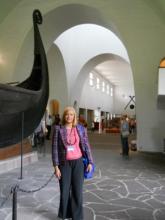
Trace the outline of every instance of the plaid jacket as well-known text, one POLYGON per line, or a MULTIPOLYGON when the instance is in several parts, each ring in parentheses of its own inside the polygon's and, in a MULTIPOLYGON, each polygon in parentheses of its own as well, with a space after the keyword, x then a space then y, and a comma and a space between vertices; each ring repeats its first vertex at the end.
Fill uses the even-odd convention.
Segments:
MULTIPOLYGON (((65 127, 66 126, 54 126, 53 136, 52 143, 52 156, 53 166, 64 164, 66 160, 66 144, 67 146, 66 139, 67 131, 65 127)), ((92 157, 91 150, 88 139, 87 132, 84 126, 83 126, 79 124, 76 127, 80 140, 80 148, 82 152, 82 154, 87 156, 89 163, 93 163, 93 159, 92 157)))

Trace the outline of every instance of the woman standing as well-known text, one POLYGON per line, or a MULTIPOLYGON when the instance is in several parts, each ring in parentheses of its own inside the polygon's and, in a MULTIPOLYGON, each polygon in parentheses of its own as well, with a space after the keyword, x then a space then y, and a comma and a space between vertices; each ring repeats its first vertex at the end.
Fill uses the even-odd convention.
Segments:
POLYGON ((88 141, 87 132, 85 128, 81 125, 77 124, 77 119, 75 110, 71 107, 67 107, 64 111, 62 119, 62 126, 55 126, 54 129, 52 148, 52 158, 56 176, 59 180, 60 190, 60 203, 58 216, 63 219, 68 218, 72 218, 72 220, 83 220, 83 201, 82 194, 83 190, 84 172, 84 167, 82 157, 85 152, 88 158, 89 163, 87 167, 87 171, 91 173, 93 160, 92 158, 90 146, 88 141))

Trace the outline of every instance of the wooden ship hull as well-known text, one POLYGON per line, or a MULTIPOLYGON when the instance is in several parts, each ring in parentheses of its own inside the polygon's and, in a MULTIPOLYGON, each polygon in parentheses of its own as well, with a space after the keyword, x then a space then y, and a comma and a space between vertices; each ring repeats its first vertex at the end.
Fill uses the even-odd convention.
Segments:
POLYGON ((40 122, 45 112, 49 94, 49 85, 48 72, 47 61, 43 45, 38 27, 38 24, 42 24, 42 18, 41 14, 39 10, 34 10, 33 14, 34 36, 34 61, 31 74, 26 80, 19 84, 15 86, 0 84, 0 149, 10 145, 20 142, 22 138, 25 138, 31 135, 40 122))

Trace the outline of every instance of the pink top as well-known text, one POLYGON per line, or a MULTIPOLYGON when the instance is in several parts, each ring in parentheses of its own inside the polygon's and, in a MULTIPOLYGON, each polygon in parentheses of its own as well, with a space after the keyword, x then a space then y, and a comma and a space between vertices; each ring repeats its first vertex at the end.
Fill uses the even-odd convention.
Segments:
POLYGON ((67 128, 67 139, 66 154, 66 159, 69 160, 73 160, 78 159, 82 157, 82 153, 79 145, 79 136, 77 132, 77 129, 75 128, 67 128))

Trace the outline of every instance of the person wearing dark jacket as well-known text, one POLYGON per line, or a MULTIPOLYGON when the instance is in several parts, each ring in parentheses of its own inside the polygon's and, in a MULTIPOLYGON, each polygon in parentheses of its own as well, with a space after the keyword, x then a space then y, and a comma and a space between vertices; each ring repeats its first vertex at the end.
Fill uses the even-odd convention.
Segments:
POLYGON ((127 120, 127 116, 123 115, 125 116, 122 116, 121 120, 120 129, 121 137, 122 151, 122 155, 127 157, 129 155, 129 151, 128 138, 130 133, 129 132, 129 124, 127 120))

